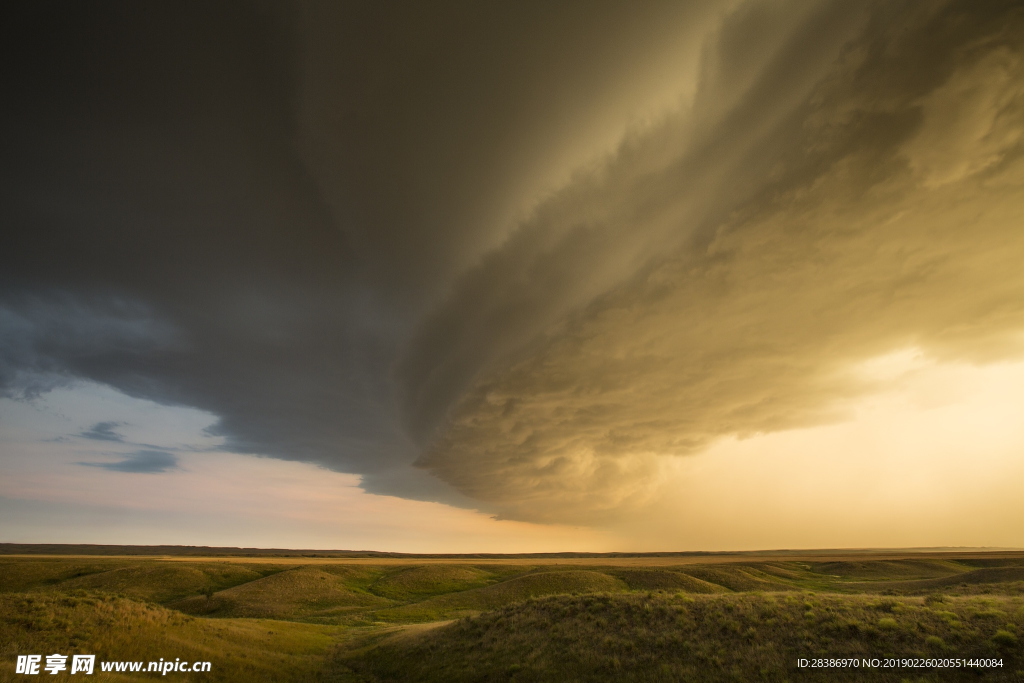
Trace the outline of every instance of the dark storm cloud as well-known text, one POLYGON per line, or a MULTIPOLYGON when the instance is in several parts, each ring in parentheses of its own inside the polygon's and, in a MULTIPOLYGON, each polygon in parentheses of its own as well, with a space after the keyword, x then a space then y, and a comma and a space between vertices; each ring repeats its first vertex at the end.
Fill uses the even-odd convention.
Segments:
POLYGON ((221 419, 215 430, 236 451, 311 462, 362 475, 370 491, 467 503, 464 493, 510 516, 585 520, 645 495, 664 455, 692 453, 720 435, 772 430, 834 418, 859 385, 830 375, 839 363, 910 342, 951 355, 983 338, 992 358, 1004 352, 1005 331, 1017 323, 1016 280, 994 264, 994 244, 1017 244, 994 213, 1018 190, 1020 35, 1015 3, 771 2, 282 3, 246 2, 23 2, 8 9, 0 45, 4 95, 0 198, 0 392, 28 397, 83 377, 136 396, 209 411, 221 419), (928 228, 924 209, 940 196, 960 203, 928 228), (977 296, 909 284, 959 279, 977 296), (873 282, 896 303, 882 305, 863 294, 861 282, 873 282), (969 207, 990 217, 963 230, 969 207))
POLYGON ((127 358, 156 355, 182 349, 187 346, 179 330, 163 321, 156 320, 146 305, 122 296, 80 296, 44 291, 19 291, 13 286, 5 301, 0 298, 0 396, 31 397, 73 381, 76 376, 70 363, 93 364, 120 364, 127 358))
POLYGON ((80 377, 104 382, 136 396, 208 410, 221 418, 219 430, 237 450, 319 462, 356 472, 385 468, 412 458, 390 413, 386 370, 395 332, 403 323, 358 282, 359 261, 294 149, 299 11, 286 5, 251 3, 124 3, 22 3, 8 13, 2 50, 5 92, 2 219, 4 238, 0 269, 0 311, 4 340, 0 376, 8 394, 31 394, 80 377))
POLYGON ((151 450, 141 450, 127 455, 122 460, 110 463, 86 462, 81 462, 80 465, 100 468, 112 471, 132 473, 160 473, 178 469, 178 460, 176 455, 165 451, 151 450))
POLYGON ((88 429, 81 432, 78 436, 93 440, 105 441, 122 442, 124 437, 116 431, 123 423, 114 421, 98 422, 88 429))
POLYGON ((391 367, 421 312, 447 287, 447 279, 509 229, 500 222, 524 200, 514 189, 549 171, 538 151, 570 141, 587 111, 601 110, 631 68, 677 49, 676 36, 710 4, 655 3, 625 13, 618 3, 440 4, 205 2, 19 2, 6 11, 2 42, 3 125, 0 279, 3 348, 0 382, 8 395, 33 395, 80 377, 106 383, 138 397, 204 409, 221 418, 217 431, 238 451, 309 461, 364 475, 373 489, 421 497, 456 496, 433 478, 408 466, 419 454, 395 411, 391 367))

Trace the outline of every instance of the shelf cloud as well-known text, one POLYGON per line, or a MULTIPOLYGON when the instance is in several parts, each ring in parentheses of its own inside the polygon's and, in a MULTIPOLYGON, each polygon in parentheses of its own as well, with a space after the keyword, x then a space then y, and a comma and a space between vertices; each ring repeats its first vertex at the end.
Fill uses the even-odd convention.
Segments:
MULTIPOLYGON (((754 72, 744 92, 710 123, 702 116, 700 95, 726 89, 734 74, 706 71, 693 110, 682 111, 625 143, 613 157, 540 206, 533 218, 462 280, 450 299, 425 325, 404 366, 412 424, 431 437, 420 465, 514 518, 587 521, 645 502, 655 489, 664 457, 693 455, 720 437, 754 435, 842 420, 847 403, 873 388, 849 369, 860 361, 912 346, 938 358, 987 362, 1024 352, 1024 279, 1021 275, 1020 211, 1021 135, 1024 130, 1024 28, 1018 11, 998 17, 957 6, 888 8, 866 17, 852 6, 820 7, 779 37, 767 56, 741 68, 754 72)), ((709 64, 741 62, 729 39, 761 19, 753 9, 725 22, 709 64)))
MULTIPOLYGON (((516 521, 600 524, 654 500, 674 460, 696 455, 721 440, 840 422, 886 379, 859 371, 865 361, 912 348, 936 362, 993 363, 1024 353, 1024 239, 1024 10, 1012 1, 866 2, 709 0, 705 2, 438 3, 403 8, 377 3, 111 3, 98 7, 22 3, 5 23, 0 64, 7 86, 0 214, 0 393, 24 401, 81 379, 109 385, 131 396, 212 413, 229 451, 310 463, 359 476, 366 491, 477 508, 516 521)), ((122 472, 165 472, 178 466, 171 452, 143 450, 97 467, 122 472)), ((117 422, 99 419, 78 436, 95 441, 120 441, 117 422)))

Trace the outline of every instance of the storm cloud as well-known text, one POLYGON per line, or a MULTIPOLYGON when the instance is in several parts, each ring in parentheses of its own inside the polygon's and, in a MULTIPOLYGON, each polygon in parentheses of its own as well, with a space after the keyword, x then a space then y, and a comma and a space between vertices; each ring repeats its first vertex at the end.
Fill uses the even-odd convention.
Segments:
MULTIPOLYGON (((25 399, 81 378, 107 384, 135 397, 209 411, 230 450, 312 463, 362 476, 367 491, 480 507, 507 518, 594 523, 650 499, 670 458, 697 454, 716 440, 844 420, 849 402, 877 387, 857 364, 909 347, 938 358, 984 363, 1020 355, 1024 316, 1022 213, 1024 100, 1024 15, 1015 2, 766 2, 429 3, 19 3, 5 23, 2 67, 4 84, 0 276, 0 392, 25 399)), ((102 468, 161 472, 176 465, 147 451, 102 468)), ((116 425, 97 424, 82 436, 116 438, 116 425)))
POLYGON ((695 454, 718 438, 771 432, 841 420, 850 400, 877 387, 854 370, 859 362, 911 347, 940 358, 988 362, 1024 352, 1024 279, 1021 275, 1021 138, 1024 131, 1024 28, 1019 11, 989 13, 951 4, 941 9, 890 5, 867 17, 851 5, 821 6, 796 22, 752 63, 742 63, 740 38, 762 24, 761 5, 737 13, 723 25, 694 107, 625 143, 615 157, 544 204, 513 238, 464 279, 450 300, 425 326, 404 365, 412 424, 431 438, 420 465, 517 519, 593 521, 645 502, 657 488, 665 457, 695 454), (711 118, 702 115, 700 95, 730 87, 736 76, 723 63, 753 75, 732 108, 711 118))

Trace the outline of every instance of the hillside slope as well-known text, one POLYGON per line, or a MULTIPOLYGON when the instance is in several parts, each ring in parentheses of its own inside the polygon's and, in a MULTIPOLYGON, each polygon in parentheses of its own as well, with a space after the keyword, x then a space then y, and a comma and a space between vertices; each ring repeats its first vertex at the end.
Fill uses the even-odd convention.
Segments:
POLYGON ((351 679, 376 682, 507 681, 511 682, 610 681, 715 681, 794 680, 847 681, 902 681, 1020 680, 1024 611, 1017 600, 968 598, 931 600, 807 594, 682 596, 663 593, 547 597, 514 605, 407 638, 389 640, 339 657, 336 670, 349 672, 351 679), (1004 666, 990 669, 812 670, 796 668, 798 657, 980 657, 1000 659, 1004 666))

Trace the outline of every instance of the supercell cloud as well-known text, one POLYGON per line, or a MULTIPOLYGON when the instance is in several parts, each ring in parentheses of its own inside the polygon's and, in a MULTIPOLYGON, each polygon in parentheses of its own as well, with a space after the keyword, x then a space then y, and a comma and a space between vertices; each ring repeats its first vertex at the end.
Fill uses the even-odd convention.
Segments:
MULTIPOLYGON (((510 519, 597 524, 653 498, 671 459, 696 455, 717 440, 843 421, 853 401, 879 388, 855 368, 869 359, 914 347, 935 360, 986 364, 1024 352, 1024 158, 1024 11, 1015 2, 774 2, 630 3, 444 3, 429 10, 368 3, 195 3, 21 4, 3 30, 5 100, 0 281, 0 392, 27 399, 79 379, 107 384, 133 396, 207 411, 220 418, 215 430, 237 452, 309 462, 360 475, 369 491, 476 506, 510 519)), ((124 472, 163 472, 178 466, 174 454, 143 449, 103 468, 124 472)), ((99 422, 80 436, 118 442, 118 423, 99 422)))
POLYGON ((942 359, 999 360, 1022 352, 1024 295, 1020 142, 1024 126, 1024 30, 1019 11, 989 12, 993 5, 897 6, 888 3, 867 17, 849 4, 817 7, 789 25, 756 55, 743 55, 743 37, 763 25, 760 7, 741 10, 726 20, 709 51, 694 105, 624 143, 614 157, 538 207, 533 218, 462 281, 451 299, 429 320, 405 366, 413 425, 430 427, 420 464, 473 497, 490 501, 512 517, 586 521, 645 500, 659 480, 659 464, 665 457, 695 454, 718 437, 764 433, 840 420, 845 402, 870 389, 850 368, 867 359, 913 346, 942 359), (746 85, 723 108, 719 101, 739 79, 746 85), (702 106, 725 109, 707 116, 702 106))

